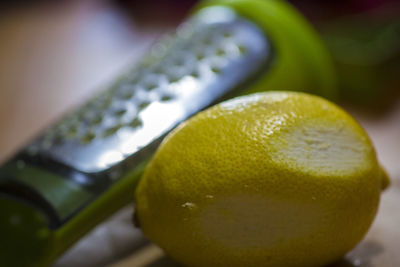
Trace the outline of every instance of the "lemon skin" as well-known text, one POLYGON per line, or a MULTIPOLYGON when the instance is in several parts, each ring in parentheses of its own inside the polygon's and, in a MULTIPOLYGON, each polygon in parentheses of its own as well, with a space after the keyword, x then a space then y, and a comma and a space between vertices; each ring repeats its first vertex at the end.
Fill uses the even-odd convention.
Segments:
POLYGON ((180 125, 165 139, 147 168, 136 190, 136 211, 144 234, 162 248, 173 258, 186 266, 308 266, 323 266, 343 256, 361 240, 369 228, 376 214, 382 187, 386 184, 387 178, 377 162, 376 153, 366 133, 352 117, 335 105, 321 98, 301 93, 285 92, 269 92, 236 98, 220 104, 200 113, 180 125))

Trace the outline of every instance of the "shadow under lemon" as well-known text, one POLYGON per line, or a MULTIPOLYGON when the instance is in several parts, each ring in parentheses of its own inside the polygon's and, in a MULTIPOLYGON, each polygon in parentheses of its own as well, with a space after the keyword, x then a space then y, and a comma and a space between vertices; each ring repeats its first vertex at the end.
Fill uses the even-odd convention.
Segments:
MULTIPOLYGON (((145 266, 146 267, 185 267, 166 256, 162 256, 164 257, 159 258, 145 266)), ((368 263, 367 265, 357 265, 353 264, 350 260, 344 259, 342 259, 332 264, 325 266, 328 267, 358 267, 360 266, 365 267, 369 267, 368 263)))

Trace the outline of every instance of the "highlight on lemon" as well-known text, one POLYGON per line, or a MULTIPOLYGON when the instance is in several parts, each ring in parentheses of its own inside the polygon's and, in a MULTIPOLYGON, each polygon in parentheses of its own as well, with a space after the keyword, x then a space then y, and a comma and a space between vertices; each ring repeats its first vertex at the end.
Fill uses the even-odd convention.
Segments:
POLYGON ((316 96, 291 92, 268 92, 231 99, 201 112, 182 124, 166 137, 145 172, 136 191, 137 216, 144 234, 167 252, 172 258, 186 266, 283 266, 322 266, 341 258, 361 240, 368 230, 377 212, 381 190, 388 184, 388 177, 378 163, 373 145, 362 127, 348 114, 336 105, 316 96))

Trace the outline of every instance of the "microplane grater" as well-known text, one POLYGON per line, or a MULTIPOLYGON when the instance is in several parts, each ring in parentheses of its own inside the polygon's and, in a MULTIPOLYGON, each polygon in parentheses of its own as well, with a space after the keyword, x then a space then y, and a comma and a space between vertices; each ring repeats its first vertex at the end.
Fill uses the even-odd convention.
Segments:
MULTIPOLYGON (((19 166, 30 164, 49 170, 78 184, 93 193, 93 197, 76 207, 75 212, 92 201, 120 178, 128 170, 133 168, 152 155, 163 137, 179 123, 194 114, 228 96, 236 94, 269 65, 272 57, 271 44, 264 33, 255 25, 227 8, 219 7, 212 7, 203 10, 181 25, 174 34, 168 36, 152 47, 148 55, 139 64, 116 80, 108 89, 101 92, 76 110, 48 129, 11 160, 19 166)), ((46 211, 53 214, 50 218, 52 227, 57 227, 72 216, 71 212, 61 216, 56 206, 46 211)), ((13 183, 14 177, 1 178, 13 183)))

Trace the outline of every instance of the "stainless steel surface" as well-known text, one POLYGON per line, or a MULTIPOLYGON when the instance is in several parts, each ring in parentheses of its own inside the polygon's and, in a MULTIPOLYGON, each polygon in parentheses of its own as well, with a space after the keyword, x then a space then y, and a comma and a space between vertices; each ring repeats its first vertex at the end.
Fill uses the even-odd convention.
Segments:
POLYGON ((154 46, 143 62, 120 78, 110 89, 98 95, 78 110, 67 116, 59 123, 48 130, 25 150, 32 157, 40 156, 54 160, 75 170, 87 173, 96 173, 105 171, 131 157, 176 126, 179 122, 211 104, 242 84, 266 66, 271 57, 271 47, 263 32, 255 25, 239 17, 229 9, 213 7, 204 10, 178 28, 177 32, 154 46))

